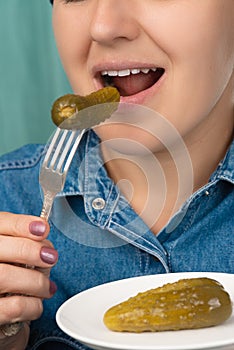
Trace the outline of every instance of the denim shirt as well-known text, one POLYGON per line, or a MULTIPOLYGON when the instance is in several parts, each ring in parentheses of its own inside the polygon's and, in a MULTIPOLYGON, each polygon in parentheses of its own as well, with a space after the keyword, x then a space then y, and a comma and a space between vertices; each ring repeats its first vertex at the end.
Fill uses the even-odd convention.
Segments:
MULTIPOLYGON (((57 284, 58 290, 52 299, 44 300, 44 311, 42 317, 31 324, 31 336, 27 350, 58 350, 87 349, 87 347, 72 339, 61 331, 57 326, 55 320, 56 311, 65 300, 82 291, 100 284, 129 277, 187 271, 206 271, 234 273, 234 193, 233 189, 234 179, 234 141, 230 147, 225 157, 211 177, 209 182, 190 197, 158 235, 154 235, 132 209, 117 187, 107 175, 99 149, 99 138, 90 130, 84 136, 71 166, 63 191, 56 197, 50 220, 51 231, 49 237, 60 255, 57 265, 52 269, 51 278, 57 284)), ((0 158, 0 210, 25 214, 40 215, 43 198, 38 179, 41 163, 45 152, 43 145, 28 145, 0 158)))

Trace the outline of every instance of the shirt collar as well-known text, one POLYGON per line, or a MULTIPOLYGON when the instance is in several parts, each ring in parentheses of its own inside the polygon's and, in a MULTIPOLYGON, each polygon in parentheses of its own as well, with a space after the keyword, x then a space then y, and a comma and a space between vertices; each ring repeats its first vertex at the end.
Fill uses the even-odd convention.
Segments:
POLYGON ((95 192, 101 191, 104 192, 109 189, 113 187, 113 182, 108 176, 105 168, 103 165, 103 160, 101 155, 99 146, 100 140, 96 134, 92 130, 88 130, 84 135, 81 141, 76 154, 71 164, 63 191, 60 192, 59 196, 78 195, 90 195, 95 192))
MULTIPOLYGON (((113 188, 113 182, 107 175, 100 152, 98 136, 91 129, 84 134, 77 152, 73 160, 69 170, 63 191, 59 194, 60 196, 77 195, 90 195, 94 192, 96 192, 97 184, 97 178, 101 181, 98 185, 100 191, 100 185, 103 189, 103 193, 107 192, 104 189, 108 189, 113 188)), ((211 181, 225 180, 234 184, 234 140, 233 140, 223 160, 219 164, 217 168, 211 177, 211 181)))
POLYGON ((81 140, 76 153, 73 159, 69 169, 64 187, 64 188, 58 195, 58 196, 83 195, 84 191, 83 187, 84 171, 85 154, 87 146, 87 135, 89 131, 88 132, 84 134, 81 140))

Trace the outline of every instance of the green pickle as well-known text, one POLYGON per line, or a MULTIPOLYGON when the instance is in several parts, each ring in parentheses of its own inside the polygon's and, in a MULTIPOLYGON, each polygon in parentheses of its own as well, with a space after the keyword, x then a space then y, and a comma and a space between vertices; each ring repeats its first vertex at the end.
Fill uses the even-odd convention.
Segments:
POLYGON ((90 128, 104 121, 108 118, 117 110, 120 99, 120 95, 117 89, 113 87, 105 87, 86 96, 84 96, 69 94, 59 97, 53 104, 51 112, 51 117, 55 125, 65 129, 85 129, 90 128))
POLYGON ((168 283, 161 287, 153 289, 140 293, 121 303, 110 308, 104 315, 103 322, 110 330, 120 332, 133 332, 137 333, 188 329, 194 329, 214 326, 222 323, 230 317, 232 313, 232 303, 229 295, 220 283, 215 280, 208 278, 193 278, 189 279, 182 279, 174 283, 168 283))

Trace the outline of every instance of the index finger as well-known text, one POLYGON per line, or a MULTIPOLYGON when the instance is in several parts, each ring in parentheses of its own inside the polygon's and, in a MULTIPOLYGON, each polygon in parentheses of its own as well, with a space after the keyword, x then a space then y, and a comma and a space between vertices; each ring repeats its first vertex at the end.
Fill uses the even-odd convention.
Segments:
POLYGON ((41 218, 36 216, 20 214, 15 214, 7 212, 0 212, 0 235, 5 235, 19 237, 23 237, 32 239, 37 240, 41 240, 45 239, 48 235, 50 228, 48 222, 41 218))

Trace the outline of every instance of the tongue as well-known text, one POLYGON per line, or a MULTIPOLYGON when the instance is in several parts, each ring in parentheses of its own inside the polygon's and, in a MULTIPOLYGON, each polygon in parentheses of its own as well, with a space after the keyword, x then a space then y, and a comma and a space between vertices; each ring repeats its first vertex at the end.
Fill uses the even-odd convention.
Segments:
POLYGON ((135 75, 133 74, 123 77, 118 77, 118 76, 113 78, 113 83, 115 87, 119 90, 121 96, 128 96, 136 94, 150 87, 157 81, 157 77, 155 72, 151 71, 147 74, 141 73, 135 75))

